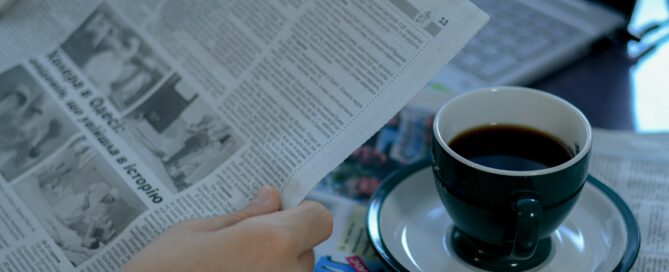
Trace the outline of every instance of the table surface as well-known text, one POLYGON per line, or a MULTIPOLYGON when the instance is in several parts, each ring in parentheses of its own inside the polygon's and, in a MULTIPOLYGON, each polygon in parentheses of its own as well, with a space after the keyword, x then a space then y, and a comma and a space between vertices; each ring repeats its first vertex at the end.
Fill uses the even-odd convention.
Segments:
MULTIPOLYGON (((660 41, 658 47, 649 54, 637 61, 629 57, 629 52, 638 47, 636 42, 616 41, 606 41, 593 48, 589 55, 532 84, 531 87, 544 90, 562 97, 580 108, 589 119, 593 127, 618 130, 633 130, 639 132, 669 132, 669 45, 668 38, 664 38, 664 42, 660 41)), ((669 1, 646 0, 639 1, 628 28, 633 32, 652 22, 665 21, 669 19, 669 1)), ((652 44, 663 36, 669 34, 669 24, 664 24, 655 34, 642 39, 642 46, 652 44)))

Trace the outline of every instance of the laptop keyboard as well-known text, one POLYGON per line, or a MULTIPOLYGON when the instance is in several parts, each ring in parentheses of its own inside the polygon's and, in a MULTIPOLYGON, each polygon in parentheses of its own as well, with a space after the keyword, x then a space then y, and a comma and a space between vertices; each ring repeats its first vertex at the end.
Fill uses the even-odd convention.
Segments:
POLYGON ((465 47, 454 59, 451 63, 466 72, 477 77, 485 82, 494 83, 496 79, 504 76, 505 71, 516 69, 525 62, 532 59, 544 52, 549 52, 568 39, 581 34, 580 30, 568 25, 523 4, 513 1, 487 0, 473 0, 471 1, 491 16, 490 21, 465 47))

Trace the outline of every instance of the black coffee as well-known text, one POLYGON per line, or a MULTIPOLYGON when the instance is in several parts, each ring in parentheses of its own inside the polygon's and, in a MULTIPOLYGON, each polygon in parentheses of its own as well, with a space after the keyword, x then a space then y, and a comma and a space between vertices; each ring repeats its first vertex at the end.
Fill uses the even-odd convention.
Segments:
POLYGON ((569 160, 574 156, 570 148, 555 137, 535 129, 516 125, 489 125, 468 130, 457 136, 449 143, 449 147, 463 157, 478 164, 499 169, 517 171, 539 170, 559 165, 569 160))

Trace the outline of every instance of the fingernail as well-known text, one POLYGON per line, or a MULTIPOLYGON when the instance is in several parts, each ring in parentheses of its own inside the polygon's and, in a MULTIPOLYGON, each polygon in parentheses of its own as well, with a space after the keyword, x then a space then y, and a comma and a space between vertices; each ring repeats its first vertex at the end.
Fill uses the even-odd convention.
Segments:
POLYGON ((258 202, 262 203, 263 202, 267 202, 272 196, 272 190, 270 186, 266 185, 264 185, 259 189, 254 198, 253 202, 258 202))

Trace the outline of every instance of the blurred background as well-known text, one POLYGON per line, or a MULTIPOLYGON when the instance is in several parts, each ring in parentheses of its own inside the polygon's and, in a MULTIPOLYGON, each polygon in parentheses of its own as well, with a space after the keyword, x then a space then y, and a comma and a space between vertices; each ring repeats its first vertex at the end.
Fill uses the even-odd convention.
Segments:
POLYGON ((555 72, 530 85, 559 95, 573 103, 587 115, 594 127, 621 130, 632 130, 643 133, 656 132, 669 132, 669 1, 661 0, 638 0, 632 14, 627 29, 633 35, 637 36, 638 40, 621 37, 604 41, 594 46, 592 51, 584 58, 555 72))

